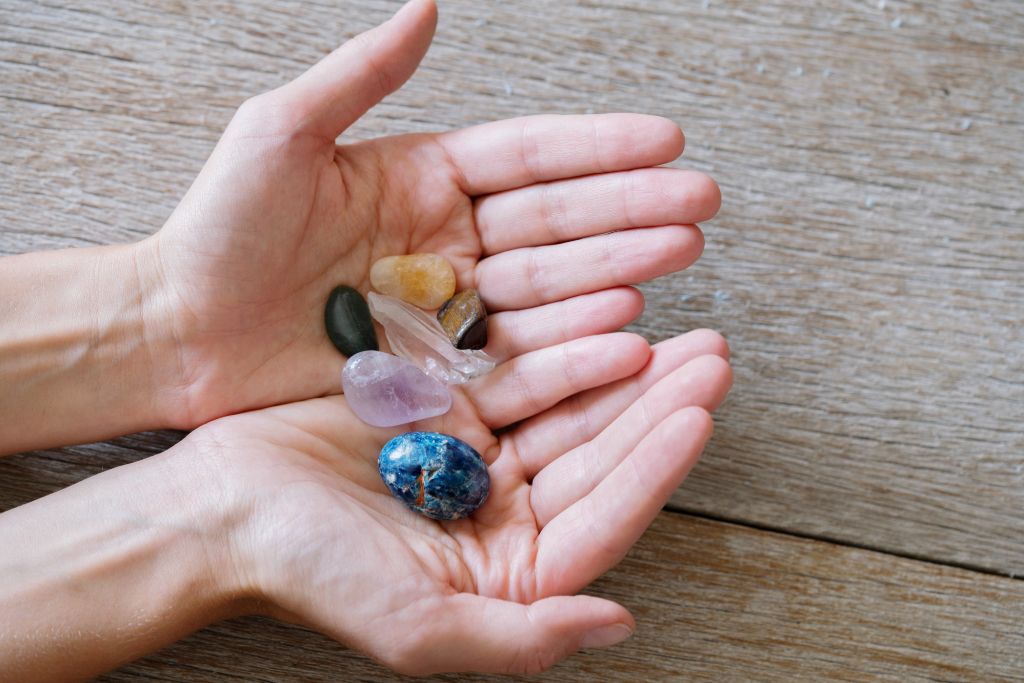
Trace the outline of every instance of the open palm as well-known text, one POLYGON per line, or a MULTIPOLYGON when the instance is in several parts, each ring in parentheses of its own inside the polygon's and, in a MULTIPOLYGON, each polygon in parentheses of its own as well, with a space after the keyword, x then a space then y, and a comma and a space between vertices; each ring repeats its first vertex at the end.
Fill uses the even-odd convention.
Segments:
POLYGON ((321 317, 328 292, 339 283, 367 290, 369 266, 381 256, 419 252, 441 253, 455 266, 459 287, 476 287, 494 316, 491 353, 504 358, 504 331, 515 328, 526 334, 540 318, 565 317, 568 306, 588 314, 571 316, 580 325, 533 341, 534 347, 619 328, 638 314, 643 302, 633 290, 619 288, 685 267, 700 255, 703 236, 693 223, 712 217, 719 205, 718 187, 702 173, 652 167, 675 159, 682 150, 683 138, 676 124, 658 117, 633 115, 527 117, 441 134, 406 135, 338 146, 334 139, 413 72, 430 43, 437 14, 432 1, 422 0, 409 4, 389 22, 347 43, 293 82, 246 102, 240 109, 197 180, 166 225, 150 242, 176 309, 186 313, 175 318, 178 360, 172 424, 188 428, 225 414, 339 391, 338 372, 345 361, 326 340, 321 317))
POLYGON ((253 515, 233 541, 232 556, 241 558, 247 594, 258 597, 272 615, 310 625, 405 672, 420 674, 445 670, 528 671, 542 670, 580 647, 608 645, 627 636, 633 625, 629 613, 613 602, 574 594, 619 561, 693 466, 711 431, 709 414, 727 393, 731 380, 723 341, 712 332, 698 331, 650 347, 638 336, 620 333, 588 337, 515 356, 488 375, 456 389, 452 412, 408 427, 454 434, 477 448, 488 464, 493 486, 488 501, 469 519, 438 523, 410 511, 388 493, 376 470, 379 448, 400 430, 368 428, 350 412, 343 396, 321 398, 225 418, 196 431, 189 437, 224 476, 226 495, 240 496, 253 515), (518 422, 496 437, 493 432, 518 422))

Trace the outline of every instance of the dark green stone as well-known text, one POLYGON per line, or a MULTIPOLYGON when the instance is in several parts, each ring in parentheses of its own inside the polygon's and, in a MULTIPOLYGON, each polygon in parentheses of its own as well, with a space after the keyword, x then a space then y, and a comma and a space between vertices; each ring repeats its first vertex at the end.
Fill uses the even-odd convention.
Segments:
POLYGON ((358 291, 348 286, 338 286, 329 295, 325 310, 325 325, 328 336, 336 348, 348 357, 363 351, 379 349, 378 343, 371 315, 366 301, 358 291))

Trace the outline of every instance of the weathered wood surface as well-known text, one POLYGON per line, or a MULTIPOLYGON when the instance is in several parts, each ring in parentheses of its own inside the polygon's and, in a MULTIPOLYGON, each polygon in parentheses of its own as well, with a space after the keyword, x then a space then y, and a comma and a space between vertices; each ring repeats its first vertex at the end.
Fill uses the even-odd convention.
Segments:
MULTIPOLYGON (((635 327, 656 340, 699 325, 721 329, 732 342, 737 381, 707 456, 672 502, 678 510, 1011 575, 1024 573, 1024 333, 1024 4, 1011 0, 984 2, 775 2, 636 0, 508 3, 444 0, 436 44, 415 79, 355 128, 356 137, 446 128, 535 112, 645 111, 672 116, 689 134, 684 164, 711 172, 724 186, 725 210, 707 228, 707 255, 693 270, 647 285, 648 310, 635 327)), ((0 253, 136 239, 157 229, 188 186, 234 109, 246 96, 282 83, 346 37, 384 19, 398 3, 382 0, 340 2, 31 2, 0 0, 0 253)), ((892 559, 866 553, 800 542, 726 526, 663 518, 658 533, 678 523, 685 532, 662 550, 649 536, 627 565, 601 586, 642 615, 638 639, 606 655, 583 655, 551 677, 621 675, 651 667, 653 677, 744 679, 847 677, 1009 678, 1022 664, 1004 642, 1020 647, 1021 621, 998 604, 1019 606, 1020 583, 892 559), (763 570, 730 568, 700 555, 708 542, 727 558, 733 542, 764 561, 763 570), (866 655, 894 647, 877 670, 866 655)), ((128 672, 190 680, 223 669, 223 679, 306 680, 305 658, 342 680, 383 675, 315 637, 258 620, 217 627, 128 672), (252 651, 250 662, 222 661, 235 652, 252 651)), ((162 433, 0 461, 0 510, 174 441, 162 433)))
MULTIPOLYGON (((623 564, 595 585, 592 592, 621 601, 635 612, 639 628, 633 638, 608 651, 580 653, 537 679, 548 682, 611 681, 979 681, 1024 680, 1024 582, 903 559, 883 554, 695 519, 681 514, 664 513, 623 564)), ((109 683, 148 680, 198 683, 204 681, 406 681, 314 633, 262 619, 246 619, 219 625, 101 679, 109 683)), ((436 680, 485 681, 495 677, 445 676, 436 680)))
MULTIPOLYGON (((707 256, 692 270, 646 287, 651 302, 637 329, 659 338, 699 325, 720 329, 732 340, 738 381, 709 456, 674 502, 680 508, 903 553, 1011 573, 1024 571, 1024 437, 1019 426, 1024 404, 1024 267, 1024 123, 1024 6, 1017 2, 831 2, 636 2, 444 2, 437 42, 415 80, 357 127, 358 136, 442 128, 539 111, 643 110, 669 115, 685 126, 691 143, 684 163, 712 172, 722 182, 726 201, 722 216, 708 226, 707 256)), ((5 252, 137 238, 158 228, 194 176, 235 106, 249 94, 280 84, 341 39, 386 17, 394 2, 304 3, 35 3, 7 0, 0 3, 1 249, 5 252)))

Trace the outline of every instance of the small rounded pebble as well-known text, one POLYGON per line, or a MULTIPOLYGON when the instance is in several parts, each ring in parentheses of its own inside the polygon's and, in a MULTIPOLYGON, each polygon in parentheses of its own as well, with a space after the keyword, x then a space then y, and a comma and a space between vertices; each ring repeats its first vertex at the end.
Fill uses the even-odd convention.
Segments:
POLYGON ((350 357, 360 352, 368 350, 378 350, 379 346, 368 305, 362 295, 352 287, 341 285, 330 292, 325 309, 325 325, 328 336, 335 347, 345 355, 350 357))
POLYGON ((476 289, 468 289, 460 292, 447 301, 437 313, 437 318, 443 329, 457 349, 481 350, 487 345, 487 312, 476 289))
POLYGON ((397 436, 386 443, 379 454, 378 469, 385 484, 392 494, 413 510, 435 520, 454 520, 469 516, 485 502, 489 493, 490 481, 487 467, 477 451, 464 442, 450 435, 432 432, 411 432, 397 436))
POLYGON ((456 283, 454 271, 450 263, 443 257, 436 254, 423 253, 400 256, 391 256, 382 258, 376 261, 371 268, 370 275, 371 284, 378 292, 401 299, 420 308, 430 310, 436 309, 454 295, 456 283))
POLYGON ((342 386, 348 405, 359 418, 372 426, 386 427, 404 424, 441 415, 448 412, 452 404, 452 395, 445 385, 430 377, 411 362, 390 354, 372 350, 359 353, 349 358, 342 372, 342 386))

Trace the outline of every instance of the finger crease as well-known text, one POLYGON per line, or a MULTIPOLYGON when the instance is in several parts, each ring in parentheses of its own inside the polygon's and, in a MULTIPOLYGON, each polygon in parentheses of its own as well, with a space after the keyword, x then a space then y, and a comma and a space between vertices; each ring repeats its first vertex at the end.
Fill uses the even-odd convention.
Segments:
POLYGON ((591 123, 593 142, 592 148, 593 150, 593 163, 600 173, 606 173, 607 171, 601 160, 601 146, 598 122, 596 117, 591 119, 591 123))
POLYGON ((540 157, 536 142, 528 124, 524 124, 521 130, 520 145, 520 159, 528 178, 533 182, 537 182, 541 181, 543 177, 540 171, 540 157))
POLYGON ((548 184, 541 187, 543 222, 549 236, 549 242, 562 242, 569 238, 568 218, 566 209, 564 193, 558 185, 548 184))
POLYGON ((521 370, 517 369, 513 371, 513 376, 516 387, 521 397, 531 416, 542 412, 544 407, 538 399, 526 378, 521 370))
POLYGON ((622 176, 620 191, 621 207, 624 223, 630 228, 635 228, 640 226, 632 215, 631 207, 632 199, 637 194, 636 185, 637 187, 636 175, 632 173, 628 173, 622 176))
POLYGON ((527 275, 528 279, 534 299, 535 305, 545 301, 544 287, 541 282, 542 279, 540 266, 538 262, 538 249, 534 248, 529 251, 527 258, 527 275))

